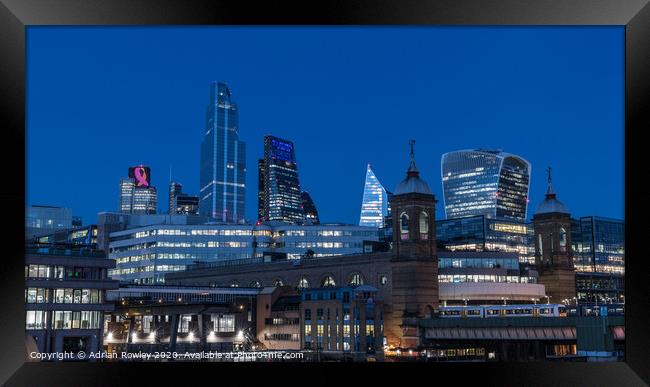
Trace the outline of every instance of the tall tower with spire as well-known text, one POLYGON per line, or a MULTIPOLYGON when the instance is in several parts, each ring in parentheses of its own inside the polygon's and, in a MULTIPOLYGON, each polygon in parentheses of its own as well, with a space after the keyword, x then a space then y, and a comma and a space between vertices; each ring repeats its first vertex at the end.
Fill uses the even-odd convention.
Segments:
POLYGON ((435 235, 435 208, 436 200, 427 183, 421 179, 415 163, 414 152, 415 140, 410 140, 410 162, 405 178, 396 186, 391 202, 391 207, 393 218, 392 303, 391 323, 386 333, 395 335, 401 348, 416 348, 418 344, 417 319, 432 316, 438 308, 438 266, 435 235))
POLYGON ((558 200, 552 184, 551 167, 547 171, 547 189, 544 200, 538 206, 532 220, 535 234, 535 260, 539 273, 538 282, 545 285, 546 295, 551 297, 551 302, 562 303, 573 299, 576 295, 575 273, 571 247, 571 218, 569 212, 562 202, 558 200))

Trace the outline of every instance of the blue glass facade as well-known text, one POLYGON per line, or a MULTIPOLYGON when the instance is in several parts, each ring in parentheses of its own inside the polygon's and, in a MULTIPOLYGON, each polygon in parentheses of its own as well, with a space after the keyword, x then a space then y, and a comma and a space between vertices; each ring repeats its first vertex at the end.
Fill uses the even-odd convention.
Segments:
POLYGON ((237 106, 231 99, 231 93, 226 84, 219 82, 212 82, 210 86, 210 102, 207 108, 206 117, 206 125, 201 146, 200 171, 199 214, 227 223, 238 223, 244 220, 245 212, 245 190, 246 166, 245 143, 238 139, 238 113, 237 106))
POLYGON ((441 250, 458 251, 490 251, 513 252, 518 254, 520 263, 534 265, 534 231, 532 225, 516 221, 489 218, 483 215, 477 216, 436 221, 436 239, 441 250))
POLYGON ((370 165, 368 163, 365 181, 359 224, 360 226, 375 227, 379 228, 384 227, 384 219, 388 214, 388 197, 387 192, 378 179, 372 170, 370 165))
POLYGON ((492 218, 505 218, 525 221, 527 214, 528 195, 531 167, 529 162, 518 156, 495 150, 480 150, 465 150, 446 153, 442 156, 441 169, 445 214, 447 219, 478 215, 485 215, 492 218))
POLYGON ((625 258, 625 228, 624 221, 620 220, 601 217, 589 216, 572 220, 571 234, 576 271, 581 272, 609 273, 623 275, 625 258))

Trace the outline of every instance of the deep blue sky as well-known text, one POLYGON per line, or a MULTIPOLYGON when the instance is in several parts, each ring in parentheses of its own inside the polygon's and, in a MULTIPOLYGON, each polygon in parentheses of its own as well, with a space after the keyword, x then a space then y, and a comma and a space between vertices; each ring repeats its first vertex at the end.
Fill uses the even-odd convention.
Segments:
POLYGON ((247 142, 247 217, 255 219, 257 184, 256 160, 263 155, 263 135, 272 134, 295 141, 301 185, 312 194, 323 221, 358 222, 366 165, 369 161, 379 178, 389 191, 403 178, 408 164, 408 139, 416 138, 416 161, 422 175, 439 199, 436 217, 443 218, 440 173, 440 155, 446 151, 493 146, 522 156, 533 164, 529 218, 545 192, 547 165, 554 167, 554 188, 574 216, 597 215, 622 218, 624 205, 624 35, 623 27, 300 27, 209 27, 173 28, 135 27, 28 27, 27 38, 27 203, 68 206, 88 224, 96 222, 97 212, 117 209, 119 179, 127 175, 127 167, 141 163, 151 166, 153 183, 159 190, 159 209, 166 211, 169 164, 173 165, 173 176, 190 194, 198 191, 200 145, 210 80, 227 81, 240 110, 240 139, 247 142))

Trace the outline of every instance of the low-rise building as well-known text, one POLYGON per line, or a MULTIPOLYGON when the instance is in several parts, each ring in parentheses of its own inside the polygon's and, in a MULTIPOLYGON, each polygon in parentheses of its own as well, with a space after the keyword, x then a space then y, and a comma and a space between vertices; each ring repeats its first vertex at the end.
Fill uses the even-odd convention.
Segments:
POLYGON ((342 354, 349 354, 365 358, 368 354, 382 356, 384 343, 384 304, 382 299, 377 296, 378 289, 368 285, 362 285, 355 287, 332 287, 303 289, 300 310, 302 321, 301 327, 302 349, 309 351, 314 351, 317 356, 327 357, 329 356, 338 357, 342 354))
POLYGON ((131 352, 151 353, 165 351, 184 353, 185 352, 251 350, 255 339, 255 325, 256 299, 259 289, 167 286, 157 285, 122 285, 119 289, 108 291, 107 300, 115 303, 115 310, 107 314, 103 331, 105 348, 108 353, 131 352))
POLYGON ((114 261, 107 258, 103 252, 87 248, 81 248, 77 246, 53 245, 28 245, 26 249, 25 262, 25 282, 26 338, 31 347, 42 353, 59 353, 68 352, 76 354, 71 359, 75 358, 78 351, 88 352, 101 350, 102 344, 103 314, 113 310, 114 305, 105 298, 106 291, 118 287, 117 281, 108 279, 108 270, 114 267, 114 261))

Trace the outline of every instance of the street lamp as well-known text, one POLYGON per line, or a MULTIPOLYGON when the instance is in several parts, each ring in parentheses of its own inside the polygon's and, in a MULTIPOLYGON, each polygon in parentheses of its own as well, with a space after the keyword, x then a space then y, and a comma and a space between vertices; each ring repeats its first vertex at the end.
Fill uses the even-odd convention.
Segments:
POLYGON ((545 296, 546 298, 546 304, 549 304, 549 300, 552 296, 545 295, 547 296, 545 296))
POLYGON ((531 298, 531 302, 532 300, 536 306, 537 299, 533 298, 531 298))

